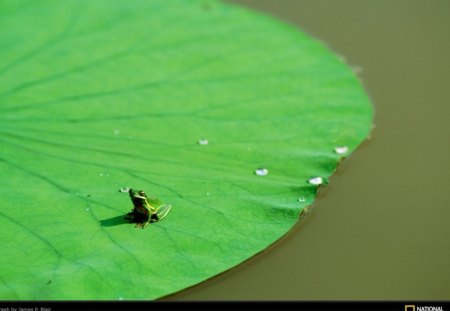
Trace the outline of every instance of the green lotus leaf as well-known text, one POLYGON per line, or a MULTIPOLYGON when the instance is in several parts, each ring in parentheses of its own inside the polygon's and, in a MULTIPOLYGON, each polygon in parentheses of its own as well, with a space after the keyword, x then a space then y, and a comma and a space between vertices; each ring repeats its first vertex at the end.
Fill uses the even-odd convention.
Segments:
POLYGON ((318 186, 307 181, 320 176, 327 182, 341 159, 351 153, 365 138, 371 129, 372 107, 359 81, 350 68, 322 44, 293 27, 244 9, 214 1, 193 0, 111 1, 1 0, 0 5, 0 219, 0 299, 37 300, 82 300, 155 299, 201 282, 237 265, 274 243, 296 223, 303 209, 314 201, 318 186), (144 190, 151 200, 173 206, 164 220, 149 224, 143 231, 123 219, 133 206, 128 194, 117 191, 124 186, 144 190), (335 153, 336 146, 349 147, 345 153, 335 153))

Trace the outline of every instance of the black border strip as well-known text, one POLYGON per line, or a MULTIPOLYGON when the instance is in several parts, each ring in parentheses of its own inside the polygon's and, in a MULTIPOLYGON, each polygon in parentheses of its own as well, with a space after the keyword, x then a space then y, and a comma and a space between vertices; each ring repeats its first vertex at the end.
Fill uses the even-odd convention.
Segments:
POLYGON ((130 311, 153 310, 161 308, 175 308, 200 310, 199 309, 211 310, 211 308, 218 307, 227 309, 242 308, 246 309, 261 308, 277 308, 289 310, 299 310, 303 311, 314 310, 326 310, 333 311, 337 310, 354 311, 376 310, 397 311, 450 311, 450 301, 350 301, 261 301, 213 301, 203 302, 197 301, 193 302, 187 301, 0 301, 0 311, 47 311, 74 310, 123 310, 130 311))

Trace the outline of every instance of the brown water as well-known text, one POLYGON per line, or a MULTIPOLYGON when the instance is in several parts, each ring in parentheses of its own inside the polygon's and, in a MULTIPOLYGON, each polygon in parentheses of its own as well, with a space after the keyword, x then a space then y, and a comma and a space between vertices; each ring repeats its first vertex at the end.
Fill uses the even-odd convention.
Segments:
POLYGON ((312 207, 310 215, 281 241, 264 252, 239 266, 206 282, 169 297, 164 300, 357 300, 361 299, 376 300, 450 300, 450 192, 447 185, 450 181, 450 0, 374 0, 370 1, 352 0, 234 0, 233 2, 267 13, 296 25, 325 42, 335 51, 345 56, 350 64, 362 67, 362 80, 375 105, 376 112, 374 136, 345 162, 327 188, 312 207))

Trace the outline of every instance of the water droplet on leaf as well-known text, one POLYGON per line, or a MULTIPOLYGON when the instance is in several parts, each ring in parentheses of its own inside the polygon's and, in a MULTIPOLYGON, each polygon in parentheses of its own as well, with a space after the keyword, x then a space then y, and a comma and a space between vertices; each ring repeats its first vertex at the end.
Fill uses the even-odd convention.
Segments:
POLYGON ((308 183, 312 184, 313 185, 320 185, 324 182, 323 181, 322 177, 312 177, 314 178, 310 178, 308 181, 308 183))
POLYGON ((302 212, 304 215, 308 215, 310 212, 310 206, 307 206, 303 208, 302 212))
POLYGON ((210 196, 210 193, 208 192, 207 191, 206 196, 210 196))
POLYGON ((300 202, 304 202, 307 200, 303 197, 301 197, 297 200, 300 202))
POLYGON ((269 173, 268 169, 264 168, 259 168, 255 170, 255 174, 259 176, 265 176, 269 173))
POLYGON ((119 193, 120 192, 126 193, 129 192, 130 188, 131 187, 123 187, 119 189, 119 193))
POLYGON ((348 147, 346 146, 338 146, 336 147, 335 147, 334 151, 336 152, 334 153, 340 154, 344 154, 348 152, 348 147))
POLYGON ((90 210, 91 209, 87 207, 86 209, 85 207, 85 211, 89 212, 90 210))
POLYGON ((201 138, 203 139, 199 139, 198 142, 199 145, 208 145, 209 143, 209 141, 205 138, 201 138))

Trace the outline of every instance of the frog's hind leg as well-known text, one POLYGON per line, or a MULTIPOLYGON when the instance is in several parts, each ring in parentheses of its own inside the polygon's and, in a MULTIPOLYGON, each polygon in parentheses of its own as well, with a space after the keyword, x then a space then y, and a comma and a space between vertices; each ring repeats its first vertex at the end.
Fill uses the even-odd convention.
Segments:
POLYGON ((151 213, 150 220, 151 223, 156 222, 160 219, 159 218, 156 212, 152 214, 151 213))

